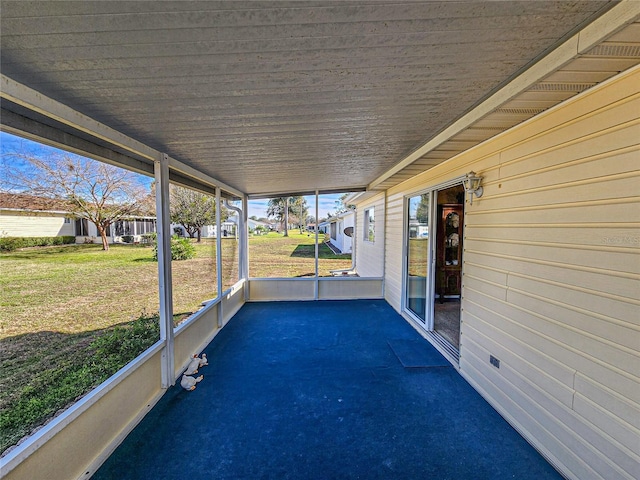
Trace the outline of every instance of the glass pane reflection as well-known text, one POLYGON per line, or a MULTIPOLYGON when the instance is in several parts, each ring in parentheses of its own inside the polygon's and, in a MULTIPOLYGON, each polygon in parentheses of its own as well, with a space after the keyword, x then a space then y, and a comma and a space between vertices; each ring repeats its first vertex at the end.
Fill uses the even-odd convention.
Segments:
POLYGON ((424 322, 426 321, 426 302, 429 247, 429 193, 409 198, 408 213, 408 235, 407 272, 407 307, 420 319, 424 322))

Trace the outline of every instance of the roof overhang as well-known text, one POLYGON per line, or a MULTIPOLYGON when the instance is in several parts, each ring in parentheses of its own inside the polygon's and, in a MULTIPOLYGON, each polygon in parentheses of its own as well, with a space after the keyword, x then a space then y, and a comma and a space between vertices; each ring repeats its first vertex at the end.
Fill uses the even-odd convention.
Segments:
POLYGON ((150 175, 161 155, 169 154, 171 181, 212 194, 218 186, 228 198, 273 196, 385 189, 425 171, 640 62, 640 2, 422 2, 408 4, 392 0, 370 4, 322 2, 255 3, 251 2, 130 2, 121 5, 108 2, 18 2, 2 0, 1 129, 150 175))

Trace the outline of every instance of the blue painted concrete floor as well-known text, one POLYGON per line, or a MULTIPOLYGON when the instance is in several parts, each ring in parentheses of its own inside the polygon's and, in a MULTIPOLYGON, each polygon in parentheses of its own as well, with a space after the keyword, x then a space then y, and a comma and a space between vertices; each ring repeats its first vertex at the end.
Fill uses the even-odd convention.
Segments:
POLYGON ((205 378, 192 393, 173 386, 95 475, 95 479, 537 479, 562 478, 440 355, 384 301, 346 301, 247 303, 205 350, 210 364, 200 369, 205 378))

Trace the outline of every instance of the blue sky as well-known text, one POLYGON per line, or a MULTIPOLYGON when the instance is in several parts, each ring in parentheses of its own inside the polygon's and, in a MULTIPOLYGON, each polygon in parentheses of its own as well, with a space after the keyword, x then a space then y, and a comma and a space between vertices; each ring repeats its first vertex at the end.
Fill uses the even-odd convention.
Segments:
MULTIPOLYGON (((7 159, 7 155, 16 152, 28 152, 37 156, 44 156, 55 154, 68 153, 62 150, 35 142, 4 132, 0 132, 0 152, 3 164, 7 159)), ((332 194, 330 195, 321 195, 319 199, 319 214, 320 218, 326 217, 328 213, 333 213, 336 209, 335 203, 342 194, 332 194)), ((267 204, 268 199, 261 200, 250 200, 248 216, 266 217, 267 204)), ((306 197, 309 208, 309 215, 315 216, 315 200, 313 196, 306 197)), ((150 184, 152 179, 143 175, 139 175, 141 180, 145 183, 150 184)), ((12 160, 11 168, 19 168, 22 166, 14 160, 12 160)))
MULTIPOLYGON (((319 218, 327 217, 327 213, 333 213, 336 209, 336 205, 335 203, 342 194, 319 195, 319 218)), ((262 200, 249 200, 249 210, 248 215, 251 216, 255 215, 257 217, 266 217, 266 214, 268 199, 262 200)), ((305 197, 308 207, 308 214, 311 216, 315 216, 315 199, 313 195, 305 197)))

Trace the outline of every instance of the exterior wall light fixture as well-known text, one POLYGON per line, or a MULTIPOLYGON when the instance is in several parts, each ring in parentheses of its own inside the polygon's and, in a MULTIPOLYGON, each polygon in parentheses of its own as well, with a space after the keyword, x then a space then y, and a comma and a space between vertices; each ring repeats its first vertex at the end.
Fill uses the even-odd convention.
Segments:
POLYGON ((483 187, 480 185, 483 177, 478 176, 475 172, 471 171, 472 172, 467 173, 463 180, 463 184, 465 192, 465 194, 469 195, 470 205, 472 205, 474 193, 479 199, 483 194, 483 187))

